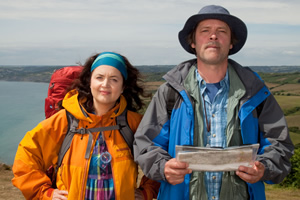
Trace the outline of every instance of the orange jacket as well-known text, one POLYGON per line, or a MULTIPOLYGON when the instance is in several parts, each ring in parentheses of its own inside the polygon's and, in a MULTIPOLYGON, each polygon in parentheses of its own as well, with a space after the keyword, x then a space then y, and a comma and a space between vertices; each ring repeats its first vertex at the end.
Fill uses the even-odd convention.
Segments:
MULTIPOLYGON (((16 154, 13 169, 14 177, 12 180, 13 185, 19 188, 22 192, 26 199, 52 199, 53 191, 51 187, 51 181, 45 173, 45 172, 51 165, 55 166, 58 158, 58 154, 68 128, 68 123, 65 110, 61 110, 56 114, 40 123, 32 130, 26 134, 20 143, 16 154)), ((138 169, 128 146, 118 130, 104 131, 103 133, 108 150, 112 156, 111 166, 114 180, 115 194, 117 200, 134 200, 134 191, 137 186, 138 169)), ((85 135, 75 134, 72 141, 70 148, 65 155, 61 166, 58 170, 56 183, 58 190, 68 190, 68 199, 84 199, 85 191, 90 159, 85 159, 85 153, 89 135, 85 135)), ((115 117, 121 114, 127 105, 125 98, 121 95, 120 103, 107 113, 101 117, 88 113, 90 117, 85 117, 81 110, 78 100, 78 93, 73 90, 67 94, 63 101, 63 107, 67 110, 79 120, 78 127, 92 128, 102 126, 107 126, 116 125, 115 117), (118 109, 117 113, 113 112, 118 109)), ((143 188, 143 193, 149 200, 155 198, 159 187, 159 183, 143 177, 140 188, 143 188)), ((141 115, 135 112, 127 111, 127 117, 128 123, 133 132, 135 132, 141 119, 141 115)), ((93 133, 93 146, 94 146, 99 133, 93 133)), ((92 154, 93 147, 90 153, 92 154)))

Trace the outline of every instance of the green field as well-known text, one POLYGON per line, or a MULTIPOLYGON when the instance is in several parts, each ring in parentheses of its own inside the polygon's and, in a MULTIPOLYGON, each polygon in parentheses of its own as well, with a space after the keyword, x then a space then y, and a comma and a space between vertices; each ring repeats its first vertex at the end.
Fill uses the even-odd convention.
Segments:
POLYGON ((300 144, 300 134, 295 133, 291 132, 290 131, 290 136, 292 141, 294 145, 299 144, 300 144))
POLYGON ((293 84, 299 84, 300 82, 300 72, 286 73, 262 73, 258 72, 262 79, 270 83, 283 84, 288 84, 286 83, 293 84))
MULTIPOLYGON (((300 96, 283 96, 275 95, 275 97, 277 101, 283 110, 288 109, 295 107, 300 107, 300 96)), ((300 85, 299 83, 299 87, 300 89, 300 85)))
MULTIPOLYGON (((285 113, 289 113, 287 112, 293 110, 297 110, 294 112, 290 112, 290 114, 286 115, 286 117, 287 123, 289 128, 294 127, 298 127, 299 130, 300 128, 300 96, 277 95, 276 95, 275 96, 275 97, 280 106, 285 113)), ((300 143, 300 133, 292 132, 290 130, 290 135, 292 140, 294 144, 295 145, 300 143)), ((297 83, 296 88, 294 84, 293 87, 288 87, 286 86, 282 92, 286 94, 296 90, 300 91, 300 84, 298 84, 297 83)))
POLYGON ((292 188, 280 188, 276 185, 271 185, 265 184, 266 188, 265 187, 266 199, 269 200, 299 200, 300 198, 300 189, 292 188))

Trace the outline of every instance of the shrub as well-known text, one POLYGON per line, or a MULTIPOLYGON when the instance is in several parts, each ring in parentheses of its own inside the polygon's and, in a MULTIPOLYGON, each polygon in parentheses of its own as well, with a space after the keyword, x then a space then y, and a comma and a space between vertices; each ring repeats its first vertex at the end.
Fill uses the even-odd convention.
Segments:
POLYGON ((295 147, 295 151, 293 156, 291 157, 291 161, 292 167, 291 171, 285 179, 279 185, 279 186, 284 187, 294 187, 299 189, 300 187, 300 144, 297 144, 295 147))
POLYGON ((299 134, 300 134, 300 132, 299 127, 289 127, 288 130, 289 128, 289 132, 293 132, 299 134))
POLYGON ((298 107, 296 107, 289 109, 284 110, 284 115, 287 116, 295 113, 299 111, 300 109, 300 107, 296 106, 298 107))

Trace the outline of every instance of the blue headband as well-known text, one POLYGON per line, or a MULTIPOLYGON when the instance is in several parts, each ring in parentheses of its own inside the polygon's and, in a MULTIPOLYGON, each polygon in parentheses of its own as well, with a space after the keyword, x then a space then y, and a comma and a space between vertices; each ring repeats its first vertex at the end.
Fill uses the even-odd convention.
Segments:
POLYGON ((126 81, 127 79, 127 70, 125 62, 122 56, 118 54, 111 52, 104 52, 98 55, 98 56, 93 63, 91 67, 91 72, 96 68, 102 65, 108 65, 114 67, 119 70, 125 79, 126 81))

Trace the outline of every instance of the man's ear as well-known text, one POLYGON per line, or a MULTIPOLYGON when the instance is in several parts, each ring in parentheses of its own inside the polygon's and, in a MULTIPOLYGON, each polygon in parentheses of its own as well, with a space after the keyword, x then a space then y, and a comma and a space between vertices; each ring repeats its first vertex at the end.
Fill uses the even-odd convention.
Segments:
POLYGON ((190 45, 191 47, 191 48, 195 49, 195 45, 193 41, 190 45))

